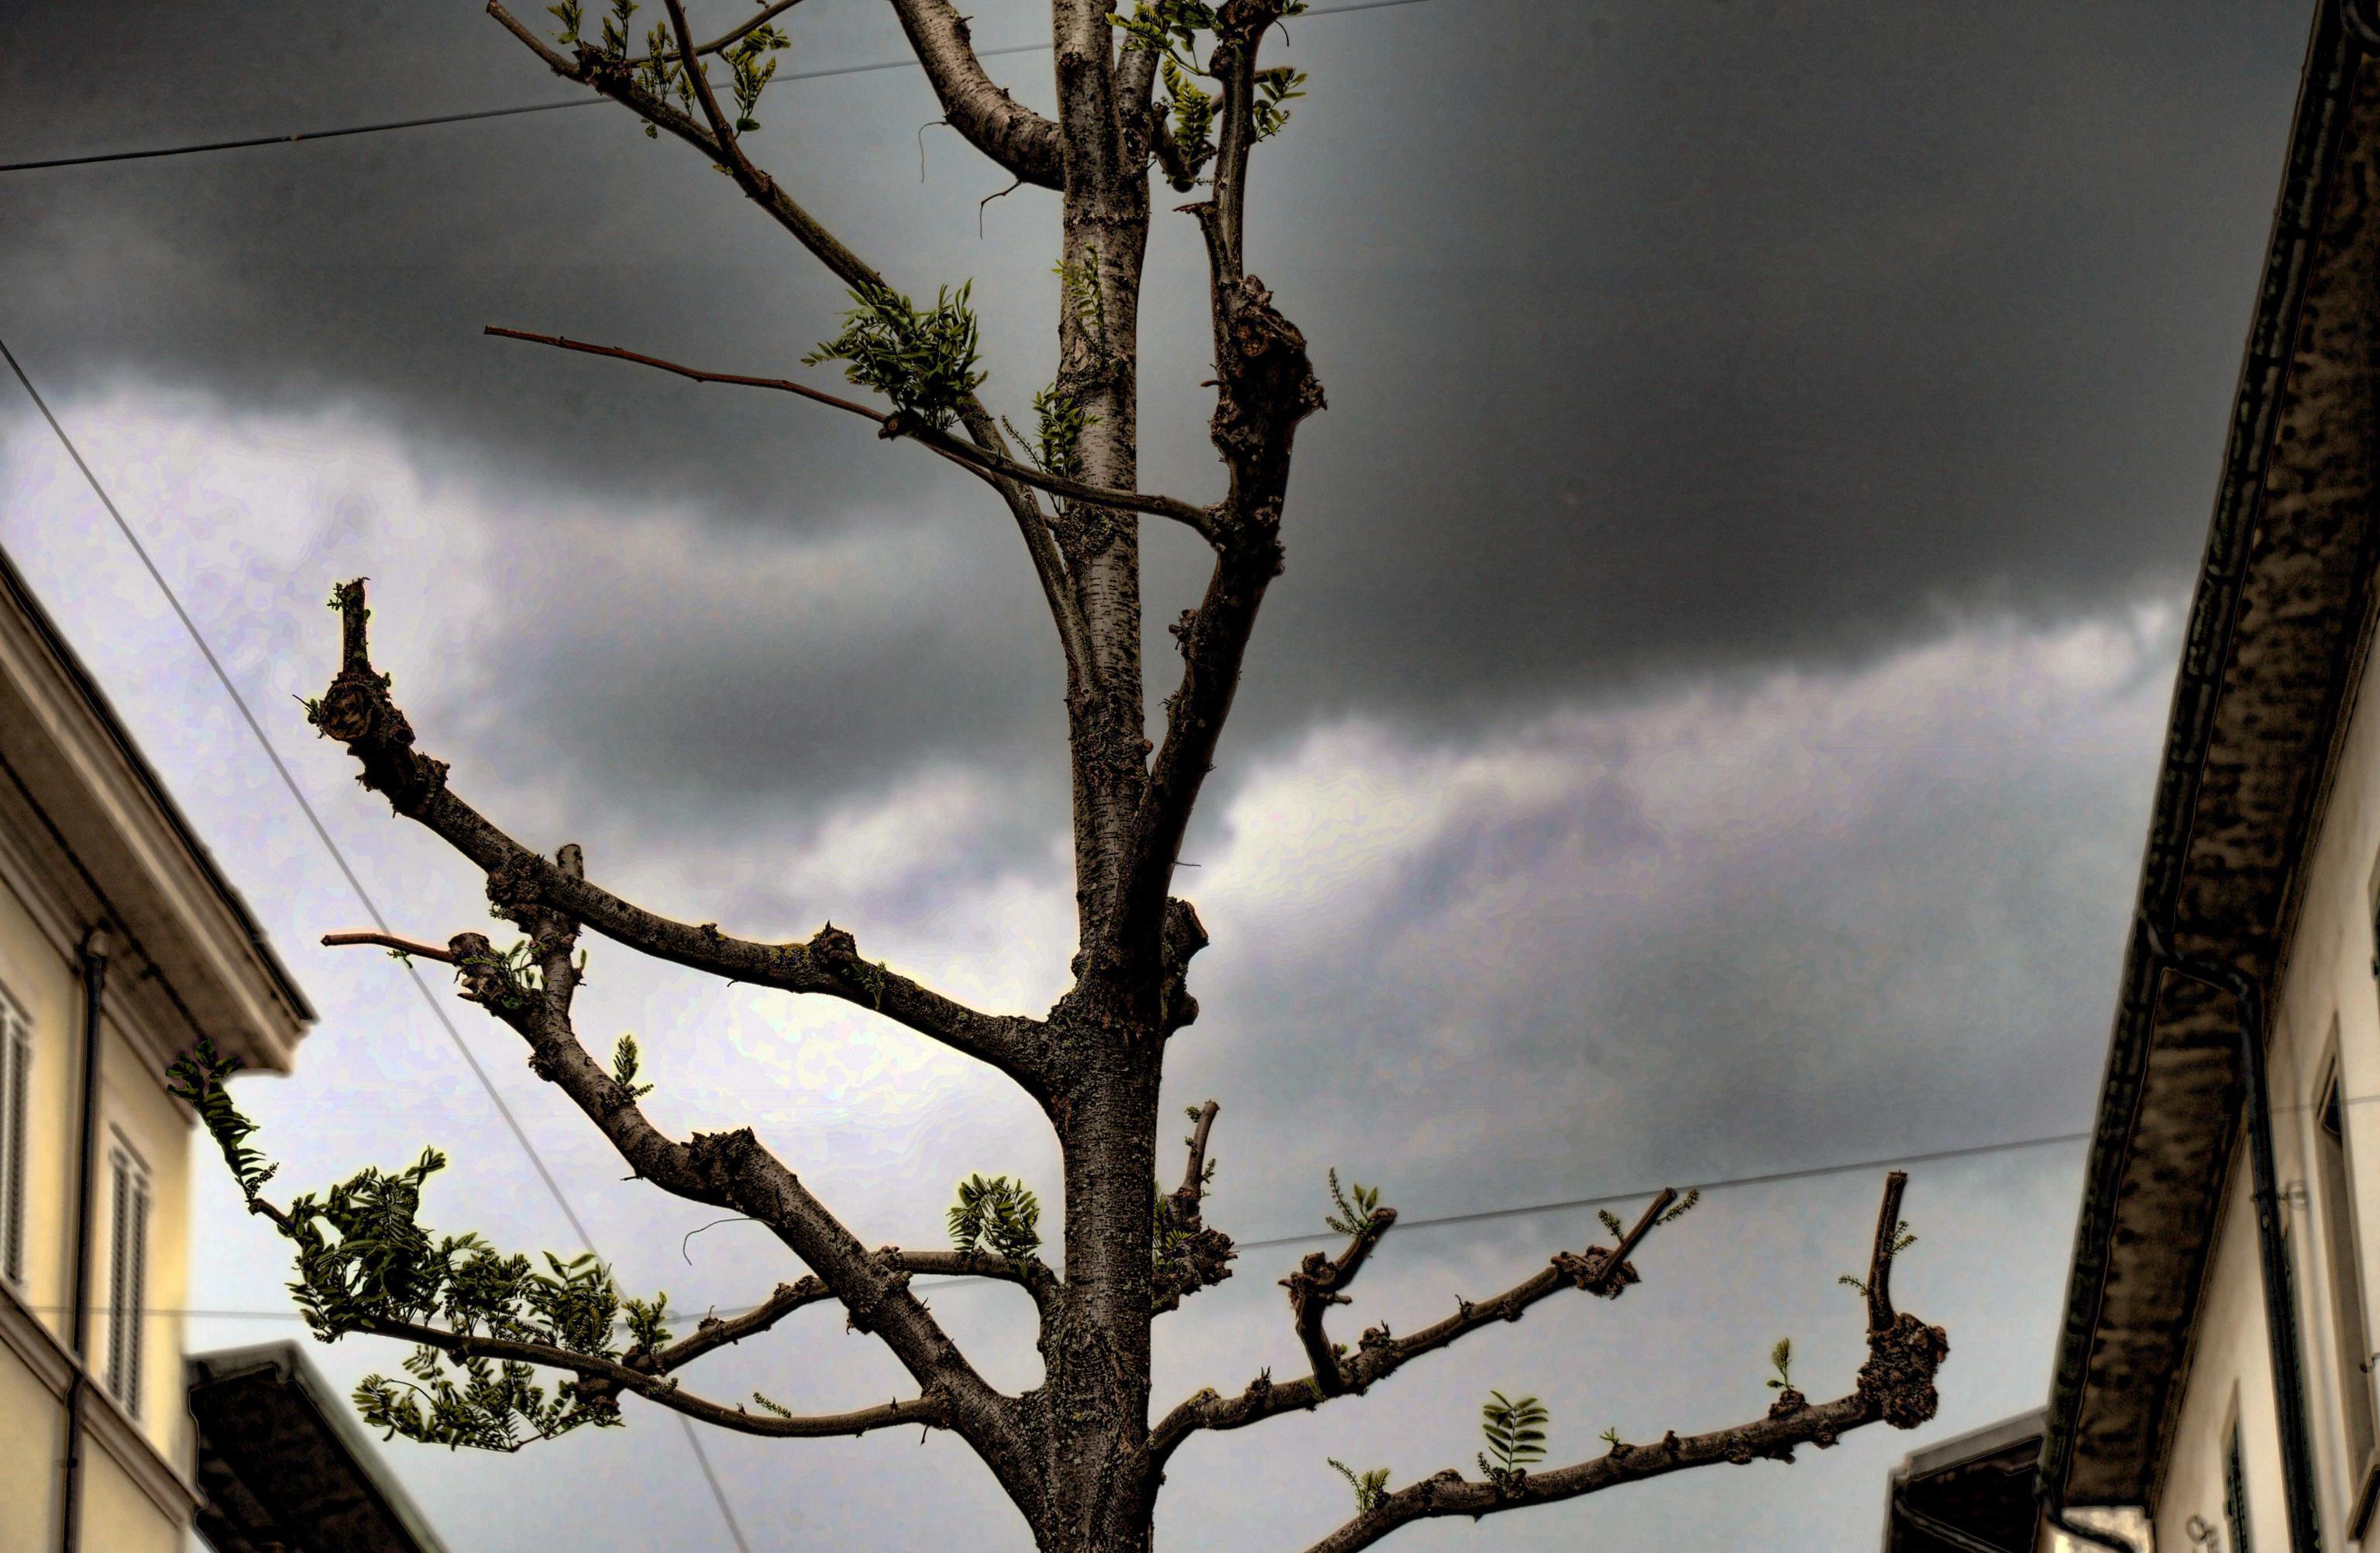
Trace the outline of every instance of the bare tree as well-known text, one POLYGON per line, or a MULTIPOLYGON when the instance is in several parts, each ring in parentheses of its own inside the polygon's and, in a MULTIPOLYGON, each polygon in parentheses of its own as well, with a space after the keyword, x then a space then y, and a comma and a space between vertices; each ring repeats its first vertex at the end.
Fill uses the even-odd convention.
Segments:
MULTIPOLYGON (((965 287, 917 306, 817 220, 744 149, 794 0, 780 0, 704 43, 677 0, 642 39, 631 33, 632 0, 614 0, 590 39, 578 0, 561 0, 552 42, 490 0, 490 15, 556 74, 613 100, 714 165, 853 293, 842 333, 814 353, 890 404, 881 410, 793 381, 701 371, 623 349, 501 328, 491 333, 786 393, 873 420, 881 437, 919 445, 984 481, 1018 527, 1065 662, 1078 945, 1070 989, 1041 1017, 971 1009, 882 964, 831 923, 803 943, 761 943, 654 914, 589 881, 577 846, 548 858, 520 844, 456 794, 370 661, 363 583, 341 585, 342 664, 309 718, 359 763, 361 782, 483 871, 492 911, 523 935, 506 950, 467 930, 437 945, 362 933, 329 935, 453 966, 462 993, 526 1042, 533 1070, 574 1102, 638 1175, 667 1192, 760 1222, 809 1270, 738 1315, 673 1333, 665 1302, 625 1297, 591 1256, 537 1266, 467 1235, 433 1239, 416 1216, 438 1154, 276 1206, 261 1192, 272 1173, 222 1086, 230 1065, 200 1049, 177 1070, 250 1201, 297 1245, 298 1301, 321 1338, 372 1333, 416 1344, 403 1379, 368 1378, 357 1400, 370 1423, 417 1438, 507 1450, 582 1425, 616 1425, 624 1395, 724 1428, 788 1438, 856 1434, 904 1424, 953 1431, 974 1449, 1050 1553, 1148 1549, 1156 1497, 1172 1454, 1198 1437, 1360 1396, 1415 1361, 1568 1288, 1619 1298, 1648 1234, 1692 1204, 1665 1192, 1608 1245, 1564 1253, 1511 1288, 1402 1337, 1377 1324, 1347 1349, 1326 1326, 1397 1219, 1374 1188, 1333 1189, 1342 1251, 1307 1255, 1282 1280, 1310 1373, 1150 1408, 1152 1322, 1232 1274, 1232 1239, 1202 1218, 1214 1102, 1195 1110, 1179 1186, 1160 1184, 1160 1083, 1167 1041, 1196 1017, 1188 968, 1208 937, 1190 902, 1170 894, 1179 845, 1215 755, 1261 601, 1282 564, 1281 527, 1296 428, 1325 403, 1303 336, 1245 264, 1246 189, 1257 146, 1281 130, 1304 78, 1259 58, 1269 34, 1302 0, 1051 0, 1057 116, 1026 108, 990 79, 951 0, 889 0, 953 129, 1013 179, 1061 192, 1057 366, 1030 435, 1006 432, 977 396, 976 325, 965 287), (1062 1154, 1062 1241, 1054 1265, 1039 1256, 1038 1199, 1005 1177, 962 1186, 949 1250, 869 1249, 749 1130, 674 1139, 646 1119, 633 1042, 599 1061, 573 1029, 585 929, 647 955, 746 984, 847 1001, 1000 1070, 1040 1105, 1062 1154), (1136 488, 1136 328, 1153 173, 1190 201, 1205 246, 1214 356, 1212 439, 1228 479, 1220 499, 1194 503, 1136 488), (694 1362, 819 1303, 882 1341, 917 1386, 910 1399, 822 1417, 703 1398, 681 1381, 694 1362), (988 1384, 910 1287, 920 1273, 1013 1283, 1038 1307, 1043 1382, 1019 1396, 988 1384), (1147 517, 1184 524, 1212 551, 1204 597, 1172 628, 1183 659, 1154 747, 1145 735, 1138 525, 1147 517)), ((1543 1470, 1544 1405, 1499 1396, 1487 1405, 1477 1477, 1451 1468, 1402 1488, 1345 1468, 1358 1513, 1314 1547, 1345 1553, 1419 1518, 1500 1513, 1711 1462, 1780 1458, 1878 1420, 1911 1428, 1933 1415, 1944 1334, 1893 1308, 1888 1274, 1905 1238, 1898 1173, 1888 1180, 1865 1279, 1869 1357, 1848 1395, 1813 1404, 1791 1383, 1785 1343, 1767 1415, 1733 1427, 1610 1449, 1577 1464, 1543 1470)))

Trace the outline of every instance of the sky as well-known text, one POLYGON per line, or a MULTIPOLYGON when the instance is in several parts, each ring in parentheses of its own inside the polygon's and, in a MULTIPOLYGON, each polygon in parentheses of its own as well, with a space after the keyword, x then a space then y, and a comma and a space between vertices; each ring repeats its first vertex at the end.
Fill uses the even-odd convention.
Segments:
MULTIPOLYGON (((1193 975, 1204 1013, 1169 1053, 1169 1096, 1221 1102, 1214 1221, 1245 1241, 1320 1231, 1331 1167, 1421 1218, 2077 1132, 2090 1124, 2188 587, 2203 540, 2310 15, 2304 4, 1857 5, 1759 0, 1423 0, 1293 23, 1280 55, 1312 78, 1252 190, 1250 263, 1307 335, 1330 408, 1304 427, 1275 584, 1180 885, 1215 937, 1193 975)), ((584 844, 591 875, 658 909, 763 938, 849 925, 868 951, 986 1007, 1044 1009, 1072 953, 1060 666, 1014 531, 972 482, 815 409, 482 337, 490 323, 601 340, 724 370, 781 375, 835 326, 836 286, 701 163, 605 105, 191 157, 0 174, 0 330, 187 605, 329 830, 399 932, 435 939, 485 923, 472 871, 363 793, 297 708, 335 668, 329 583, 370 575, 379 660, 460 791, 534 845, 584 844)), ((424 1217, 523 1248, 575 1249, 569 1226, 419 993, 383 958, 314 946, 362 909, 122 537, 15 385, 0 395, 0 536, 98 674, 322 1013, 292 1076, 243 1086, 288 1182, 313 1187, 437 1143, 455 1156, 424 1217)), ((1718 1192, 1658 1240, 1622 1302, 1554 1301, 1355 1401, 1185 1447, 1159 1512, 1164 1547, 1304 1547, 1352 1510, 1328 1456, 1415 1478, 1469 1461, 1488 1388, 1544 1397, 1557 1459, 1754 1416, 1769 1346, 1791 1334, 1814 1396, 1849 1388, 1878 1169, 1718 1192)), ((1901 1454, 2042 1402, 2079 1187, 2078 1144, 1915 1166, 1900 1301, 1951 1334, 1936 1424, 1511 1516, 1401 1532, 1398 1548, 1796 1549, 1867 1544, 1901 1454)), ((0 0, 0 142, 11 163, 568 100, 574 92, 465 4, 48 8, 0 0)), ((596 941, 581 1028, 638 1034, 670 1129, 754 1124, 868 1243, 931 1244, 956 1178, 1008 1170, 1056 1195, 1047 1128, 1002 1081, 861 1012, 711 984, 596 941)), ((750 143, 810 207, 907 291, 973 280, 994 407, 1020 416, 1051 359, 1055 197, 1007 183, 945 128, 913 68, 784 80, 750 143)), ((674 1423, 632 1406, 629 1425, 501 1458, 384 1448, 455 1553, 566 1537, 589 1549, 733 1547, 674 1423)), ((767 1443, 710 1436, 722 1486, 754 1549, 1029 1545, 990 1478, 949 1438, 767 1443)), ((625 1283, 695 1308, 746 1304, 796 1270, 755 1233, 638 1188, 492 1021, 462 1005, 453 1020, 625 1283)), ((1210 499, 1202 278, 1190 219, 1160 215, 1141 337, 1145 487, 1210 499)), ((1419 1325, 1598 1233, 1581 1208, 1394 1234, 1350 1316, 1419 1325)), ((1296 1365, 1277 1248, 1160 1326, 1159 1401, 1296 1365)), ((279 1244, 202 1170, 193 1307, 196 1349, 291 1335, 279 1244)), ((893 1365, 821 1314, 711 1361, 688 1384, 824 1411, 889 1396, 893 1365)), ((899 31, 875 0, 809 0, 791 15, 787 74, 897 61, 899 31)), ((949 1286, 934 1305, 999 1385, 1034 1384, 1028 1314, 1010 1290, 949 1286)), ((1198 556, 1149 524, 1150 633, 1194 596, 1198 556)), ((975 0, 981 45, 1035 43, 1032 0, 975 0)), ((402 1352, 355 1338, 311 1356, 343 1385, 402 1352)), ((1047 54, 989 60, 1021 99, 1048 105, 1047 54)))

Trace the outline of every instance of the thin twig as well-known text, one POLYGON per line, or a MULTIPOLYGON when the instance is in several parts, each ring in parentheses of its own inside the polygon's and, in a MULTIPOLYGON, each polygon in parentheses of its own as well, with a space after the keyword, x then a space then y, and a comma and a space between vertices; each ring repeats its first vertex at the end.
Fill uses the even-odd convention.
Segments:
POLYGON ((695 381, 782 391, 867 419, 880 428, 880 435, 909 439, 979 474, 1011 480, 1074 501, 1174 520, 1212 540, 1215 534, 1213 512, 1175 498, 1091 484, 1051 474, 977 446, 965 443, 902 412, 887 413, 788 379, 712 372, 617 348, 490 324, 484 334, 650 366, 695 381))
POLYGON ((319 941, 325 947, 368 946, 383 948, 403 955, 447 964, 455 964, 455 958, 446 948, 374 931, 349 931, 324 934, 319 941))

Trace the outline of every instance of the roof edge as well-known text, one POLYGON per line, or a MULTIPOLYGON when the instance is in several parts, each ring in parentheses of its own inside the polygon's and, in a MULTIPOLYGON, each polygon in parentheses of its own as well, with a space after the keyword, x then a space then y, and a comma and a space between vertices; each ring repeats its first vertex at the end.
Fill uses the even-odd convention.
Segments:
MULTIPOLYGON (((2178 898, 2190 830, 2249 565, 2254 521, 2261 505, 2287 372, 2297 343, 2299 317, 2354 84, 2367 50, 2342 23, 2343 0, 2320 0, 2315 11, 2256 307, 2250 324, 2216 497, 2185 635, 2136 898, 2135 920, 2169 920, 2178 898)), ((2103 1076, 2043 1430, 2042 1482, 2062 1495, 2073 1463, 2074 1429, 2084 1393, 2100 1299, 2109 1266, 2117 1191, 2131 1148, 2155 1021, 2156 970, 2136 927, 2127 938, 2117 1013, 2103 1076)))
POLYGON ((42 603, 5 547, 0 547, 0 590, 27 619, 163 818, 171 832, 252 948, 276 992, 286 1001, 300 1024, 312 1024, 319 1017, 237 887, 232 884, 128 730, 111 701, 42 603))

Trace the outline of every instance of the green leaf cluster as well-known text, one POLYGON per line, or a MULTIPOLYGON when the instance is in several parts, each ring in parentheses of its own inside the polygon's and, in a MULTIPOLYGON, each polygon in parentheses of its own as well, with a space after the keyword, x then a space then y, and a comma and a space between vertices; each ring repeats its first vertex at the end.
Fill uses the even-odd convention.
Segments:
POLYGON ((1329 1189, 1336 1212, 1326 1217, 1326 1225, 1333 1231, 1352 1238, 1367 1232, 1373 1226, 1379 1205, 1379 1189, 1358 1182, 1343 1192, 1334 1167, 1328 1171, 1329 1189))
POLYGON ((1086 468, 1081 441, 1088 428, 1099 422, 1075 400, 1051 385, 1037 392, 1033 401, 1038 434, 1028 438, 1002 417, 1002 425, 1022 448, 1027 460, 1043 472, 1062 478, 1080 480, 1086 468))
POLYGON ((1284 104, 1306 94, 1303 89, 1308 78, 1305 72, 1294 71, 1286 67, 1274 67, 1257 72, 1253 80, 1257 92, 1251 104, 1251 127, 1256 140, 1261 141, 1281 133, 1293 115, 1284 104))
POLYGON ((939 430, 948 426, 987 374, 978 368, 978 322, 968 304, 972 282, 939 291, 933 308, 919 310, 907 298, 884 287, 852 291, 855 307, 844 314, 842 332, 803 358, 805 364, 843 361, 847 381, 882 394, 901 410, 939 430))
POLYGON ((1488 1449, 1476 1457, 1484 1475, 1500 1489, 1514 1488, 1526 1474, 1527 1466, 1545 1458, 1545 1427, 1550 1418, 1548 1410, 1533 1397, 1509 1398, 1496 1390, 1482 1410, 1482 1431, 1488 1449))
POLYGON ((1059 277, 1068 304, 1073 308, 1095 360, 1103 367, 1112 359, 1102 291, 1099 282, 1099 256, 1097 247, 1087 245, 1083 261, 1060 260, 1051 272, 1059 277))
POLYGON ((775 76, 778 61, 772 56, 789 45, 790 38, 773 24, 762 24, 739 39, 722 55, 733 73, 731 85, 738 107, 733 128, 739 134, 757 130, 761 127, 754 116, 761 95, 775 76))
MULTIPOLYGON (((721 54, 731 72, 730 87, 737 104, 732 130, 739 135, 761 128, 755 116, 759 101, 774 76, 778 63, 772 56, 791 44, 789 36, 773 23, 764 23, 741 35, 721 54)), ((685 61, 678 57, 678 42, 666 21, 656 21, 642 39, 642 53, 634 63, 634 81, 638 88, 663 102, 674 98, 690 116, 696 105, 695 84, 685 61)), ((585 13, 582 0, 561 0, 546 8, 559 22, 558 43, 617 63, 627 59, 638 0, 613 0, 601 18, 601 39, 590 47, 584 39, 585 13)), ((706 81, 710 79, 707 62, 697 62, 706 81)), ((645 126, 647 138, 658 138, 655 126, 645 126)))
POLYGON ((977 1173, 957 1186, 957 1200, 947 1215, 948 1229, 954 1248, 962 1253, 986 1250, 1011 1261, 1021 1261, 1039 1249, 1038 1197, 1021 1182, 1002 1176, 987 1179, 977 1173))
POLYGON ((1124 47, 1127 51, 1153 53, 1190 69, 1198 69, 1192 55, 1199 31, 1214 31, 1218 23, 1215 9, 1204 0, 1140 0, 1129 17, 1118 12, 1109 14, 1109 21, 1125 34, 1124 47))
POLYGON ((1370 1514, 1387 1496, 1390 1470, 1385 1467, 1367 1470, 1359 1474, 1335 1458, 1326 1458, 1328 1464, 1347 1481, 1354 1492, 1358 1516, 1370 1514))
MULTIPOLYGON (((304 1194, 270 1217, 297 1250, 291 1292, 312 1334, 322 1342, 391 1324, 431 1326, 457 1335, 516 1340, 616 1362, 670 1341, 666 1293, 648 1301, 621 1295, 608 1269, 589 1253, 566 1260, 547 1253, 542 1271, 526 1255, 503 1253, 476 1234, 436 1235, 419 1219, 424 1186, 447 1162, 437 1149, 427 1149, 411 1165, 390 1172, 368 1168, 320 1195, 304 1194)), ((549 1393, 526 1362, 452 1357, 440 1348, 423 1345, 404 1363, 405 1379, 372 1374, 359 1382, 353 1398, 365 1421, 388 1435, 459 1448, 508 1451, 585 1425, 617 1425, 618 1405, 608 1394, 584 1395, 577 1382, 563 1381, 549 1393)), ((257 1129, 232 1103, 223 1084, 238 1065, 203 1040, 171 1066, 172 1092, 194 1106, 251 1204, 273 1169, 246 1141, 257 1129)))
POLYGON ((1784 1391, 1791 1387, 1790 1368, 1792 1358, 1792 1340, 1788 1337, 1779 1339, 1771 1350, 1769 1362, 1776 1374, 1764 1382, 1768 1389, 1784 1391))
POLYGON ((182 1055, 168 1067, 168 1093, 190 1105, 212 1138, 215 1141, 245 1197, 250 1204, 278 1170, 259 1150, 247 1146, 246 1141, 258 1127, 236 1108, 224 1082, 242 1066, 238 1058, 220 1053, 210 1038, 200 1034, 190 1051, 182 1055))
POLYGON ((652 1092, 655 1086, 650 1082, 639 1082, 640 1057, 638 1046, 632 1033, 623 1033, 615 1045, 613 1061, 612 1077, 635 1099, 652 1092))
POLYGON ((457 979, 468 970, 482 969, 493 972, 500 984, 492 1000, 492 1006, 514 1009, 524 1006, 529 997, 542 990, 541 976, 535 960, 536 949, 533 942, 524 939, 516 942, 496 958, 467 960, 456 965, 457 979))
POLYGON ((1160 60, 1160 73, 1171 101, 1172 130, 1177 146, 1194 164, 1204 159, 1200 153, 1211 150, 1209 139, 1214 114, 1214 98, 1191 79, 1192 72, 1182 67, 1170 55, 1160 60))
MULTIPOLYGON (((1192 75, 1215 75, 1197 61, 1198 34, 1218 31, 1218 9, 1205 0, 1140 0, 1131 14, 1111 13, 1109 21, 1125 34, 1124 50, 1158 55, 1161 77, 1168 91, 1174 140, 1194 171, 1213 151, 1208 141, 1214 113, 1214 96, 1190 79, 1192 75)), ((1250 128, 1258 141, 1279 135, 1292 116, 1285 104, 1303 95, 1307 76, 1283 66, 1258 70, 1254 79, 1256 96, 1251 104, 1250 128)), ((1290 0, 1280 8, 1283 18, 1306 10, 1305 0, 1290 0)))

